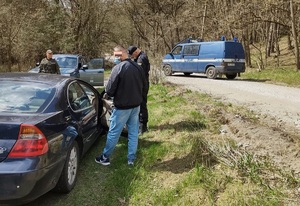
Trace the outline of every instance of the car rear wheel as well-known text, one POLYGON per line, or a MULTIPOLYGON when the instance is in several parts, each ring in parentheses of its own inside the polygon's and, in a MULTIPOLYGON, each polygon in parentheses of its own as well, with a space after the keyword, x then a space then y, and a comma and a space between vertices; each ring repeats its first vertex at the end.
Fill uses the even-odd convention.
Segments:
POLYGON ((163 71, 166 76, 171 76, 173 72, 172 71, 172 67, 169 65, 165 65, 163 71))
POLYGON ((211 79, 215 79, 217 77, 217 73, 215 67, 211 66, 207 68, 206 73, 207 78, 211 79))
POLYGON ((77 177, 78 168, 79 164, 79 150, 78 143, 75 141, 74 141, 68 153, 65 164, 63 169, 59 180, 54 190, 58 192, 67 193, 71 191, 74 188, 77 177))
POLYGON ((235 79, 237 75, 237 73, 233 73, 235 74, 226 74, 227 79, 235 79))

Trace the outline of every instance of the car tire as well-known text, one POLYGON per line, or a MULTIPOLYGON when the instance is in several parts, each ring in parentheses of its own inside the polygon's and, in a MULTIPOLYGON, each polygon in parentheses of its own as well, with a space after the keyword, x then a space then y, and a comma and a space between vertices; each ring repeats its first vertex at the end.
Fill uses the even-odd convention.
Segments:
POLYGON ((232 73, 234 74, 226 74, 227 79, 235 79, 237 75, 237 73, 232 73))
POLYGON ((74 141, 68 152, 64 166, 61 175, 57 184, 55 188, 54 187, 54 191, 64 193, 68 193, 74 188, 77 178, 78 169, 79 163, 79 150, 78 143, 75 141, 74 141))
POLYGON ((165 65, 163 69, 164 74, 167 76, 171 76, 173 72, 172 71, 172 67, 169 65, 165 65))
POLYGON ((217 73, 215 67, 211 66, 207 68, 206 73, 207 78, 211 79, 215 79, 217 77, 217 73))

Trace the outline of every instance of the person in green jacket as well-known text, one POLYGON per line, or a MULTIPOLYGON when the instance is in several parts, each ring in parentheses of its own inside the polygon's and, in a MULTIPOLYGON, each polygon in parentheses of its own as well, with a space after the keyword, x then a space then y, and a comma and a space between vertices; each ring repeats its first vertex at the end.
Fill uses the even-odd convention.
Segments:
POLYGON ((39 73, 46 73, 57 74, 61 74, 59 66, 56 60, 52 58, 53 56, 53 52, 51 50, 47 50, 46 53, 46 58, 42 59, 42 60, 39 67, 39 73))

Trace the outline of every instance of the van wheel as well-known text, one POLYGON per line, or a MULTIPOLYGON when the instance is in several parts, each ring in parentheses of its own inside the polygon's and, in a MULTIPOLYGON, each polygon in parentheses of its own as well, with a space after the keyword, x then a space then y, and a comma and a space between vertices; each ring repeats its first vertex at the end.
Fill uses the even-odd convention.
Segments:
POLYGON ((191 73, 189 72, 184 72, 185 77, 186 76, 190 76, 191 73))
POLYGON ((166 76, 171 76, 173 72, 172 71, 172 67, 169 65, 165 65, 163 71, 166 76))
POLYGON ((226 74, 227 79, 235 79, 235 78, 237 75, 237 73, 233 73, 235 74, 226 74))
POLYGON ((211 66, 207 68, 206 73, 207 78, 211 79, 215 79, 217 77, 217 73, 215 67, 211 66))

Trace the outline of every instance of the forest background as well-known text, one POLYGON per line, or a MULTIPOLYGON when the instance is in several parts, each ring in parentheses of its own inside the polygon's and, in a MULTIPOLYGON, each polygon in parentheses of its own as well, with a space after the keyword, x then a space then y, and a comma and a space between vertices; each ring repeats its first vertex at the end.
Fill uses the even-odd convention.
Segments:
POLYGON ((282 67, 280 57, 282 56, 279 41, 284 36, 286 40, 286 44, 295 61, 290 63, 296 72, 300 70, 299 51, 300 31, 300 0, 294 0, 152 0, 0 0, 0 69, 5 72, 18 71, 25 71, 32 67, 44 57, 46 49, 51 49, 56 53, 69 53, 82 54, 90 58, 102 56, 108 53, 112 53, 112 48, 117 45, 128 46, 134 44, 146 51, 151 60, 161 60, 164 54, 171 51, 172 47, 177 43, 189 37, 206 41, 220 40, 223 35, 227 40, 231 40, 235 37, 243 44, 246 54, 246 61, 247 67, 258 67, 263 70, 267 65, 268 58, 276 59, 276 67, 282 67), (256 58, 250 58, 254 49, 258 55, 256 58))

